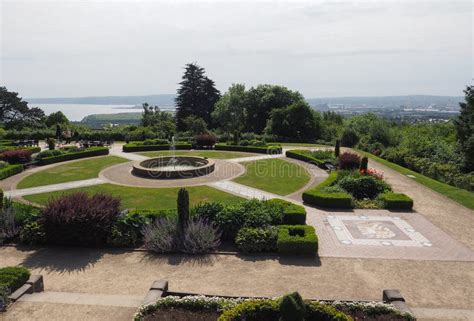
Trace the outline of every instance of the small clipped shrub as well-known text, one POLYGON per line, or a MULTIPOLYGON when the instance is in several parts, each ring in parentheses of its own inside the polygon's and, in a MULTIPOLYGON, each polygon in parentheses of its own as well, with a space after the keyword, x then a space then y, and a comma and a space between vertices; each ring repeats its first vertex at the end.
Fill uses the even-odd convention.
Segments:
POLYGON ((274 252, 277 250, 277 246, 278 228, 274 226, 270 226, 268 227, 256 228, 252 228, 246 227, 239 230, 235 239, 235 243, 238 249, 244 253, 267 252, 274 252))
POLYGON ((31 160, 32 151, 24 149, 20 149, 18 150, 4 151, 1 155, 2 160, 3 160, 11 164, 24 164, 30 162, 31 160))
POLYGON ((31 245, 40 245, 46 243, 46 234, 43 227, 37 220, 33 222, 28 223, 22 227, 20 234, 20 241, 22 244, 31 245))
POLYGON ((318 248, 318 239, 316 235, 314 227, 306 225, 283 225, 279 227, 278 239, 277 242, 278 252, 284 254, 302 254, 313 255, 317 254, 318 248))
POLYGON ((358 169, 360 165, 360 158, 358 154, 347 152, 343 152, 339 157, 339 169, 342 170, 349 170, 358 169))
POLYGON ((120 215, 120 200, 109 195, 99 193, 92 196, 82 192, 78 192, 52 199, 46 204, 40 219, 45 231, 48 243, 63 245, 80 245, 93 246, 105 244, 111 230, 120 215))
POLYGON ((66 153, 67 152, 62 150, 58 150, 52 149, 54 150, 45 150, 39 153, 36 157, 37 160, 39 160, 43 158, 49 157, 62 155, 66 153))
POLYGON ((144 141, 143 140, 143 145, 164 145, 169 144, 169 141, 164 139, 148 139, 144 141))
POLYGON ((278 303, 274 300, 249 300, 243 302, 232 308, 224 311, 219 318, 218 321, 239 321, 243 320, 250 321, 274 321, 279 320, 279 314, 278 303))
POLYGON ((29 280, 30 274, 29 270, 23 267, 16 266, 14 267, 8 267, 0 268, 0 287, 4 286, 10 290, 10 292, 14 292, 29 280))
POLYGON ((267 203, 278 205, 282 206, 283 210, 283 218, 282 223, 286 225, 302 225, 306 224, 306 211, 304 207, 281 199, 272 199, 267 201, 267 203))
POLYGON ((196 146, 200 148, 209 147, 213 147, 216 143, 217 141, 217 137, 211 134, 200 134, 195 137, 196 146))
POLYGON ((361 158, 360 166, 359 169, 360 171, 365 173, 366 171, 367 173, 368 167, 368 157, 365 156, 361 158))
POLYGON ((177 218, 168 217, 160 219, 149 225, 144 227, 143 231, 144 243, 145 248, 151 251, 158 253, 169 253, 174 252, 178 249, 177 239, 176 237, 178 232, 177 223, 177 218))
POLYGON ((220 232, 212 225, 203 220, 200 219, 189 222, 186 228, 182 245, 182 250, 184 253, 195 254, 207 253, 216 250, 220 244, 220 232))
POLYGON ((313 320, 336 321, 353 321, 352 317, 349 316, 343 312, 339 311, 334 307, 328 304, 324 304, 319 302, 313 302, 311 301, 306 303, 306 313, 305 320, 313 320))
POLYGON ((303 193, 303 201, 309 204, 323 207, 342 208, 351 208, 353 207, 351 195, 345 192, 340 192, 326 191, 326 189, 332 188, 332 186, 337 180, 337 172, 331 172, 327 179, 314 188, 308 190, 303 193))
POLYGON ((301 296, 298 292, 295 292, 290 294, 286 295, 281 298, 279 303, 280 321, 303 321, 305 316, 306 312, 305 304, 301 296))
POLYGON ((194 218, 201 219, 205 220, 209 222, 214 222, 217 216, 224 210, 224 206, 222 203, 218 202, 203 202, 194 206, 191 210, 191 216, 194 218))
POLYGON ((56 141, 54 138, 48 138, 47 137, 46 142, 48 146, 49 150, 53 150, 55 149, 56 141))
POLYGON ((362 176, 358 177, 349 175, 341 179, 336 184, 352 195, 355 199, 363 199, 367 198, 372 199, 376 197, 381 193, 391 191, 391 187, 383 181, 375 178, 371 176, 362 176))
POLYGON ((401 193, 393 193, 390 192, 386 193, 380 194, 379 199, 383 204, 383 207, 387 209, 406 210, 411 210, 413 206, 413 201, 410 197, 405 194, 401 193))

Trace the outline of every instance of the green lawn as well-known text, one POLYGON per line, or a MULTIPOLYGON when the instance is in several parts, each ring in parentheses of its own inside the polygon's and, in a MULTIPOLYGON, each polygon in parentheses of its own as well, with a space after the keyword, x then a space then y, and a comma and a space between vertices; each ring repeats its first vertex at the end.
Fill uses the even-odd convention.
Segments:
POLYGON ((416 172, 403 167, 363 151, 357 150, 357 152, 374 160, 404 175, 410 175, 414 176, 413 180, 439 193, 444 195, 449 198, 470 209, 474 209, 474 193, 440 182, 416 172))
MULTIPOLYGON (((224 151, 203 150, 189 151, 178 150, 174 152, 177 155, 182 155, 195 156, 212 158, 219 159, 227 159, 245 157, 258 155, 259 154, 242 152, 224 151)), ((171 155, 171 151, 154 151, 150 152, 141 152, 137 153, 148 157, 169 156, 171 155)))
MULTIPOLYGON (((102 192, 121 198, 123 208, 134 209, 171 209, 176 208, 176 201, 179 188, 141 188, 131 187, 109 184, 102 184, 100 185, 72 189, 64 191, 54 192, 24 196, 24 199, 42 205, 46 203, 51 197, 56 197, 61 195, 79 191, 85 192, 91 194, 102 192)), ((237 203, 243 200, 242 198, 207 186, 186 187, 189 192, 191 205, 207 201, 219 201, 226 204, 237 203)))
POLYGON ((129 161, 128 160, 114 156, 106 156, 83 160, 66 164, 60 165, 38 172, 26 177, 18 184, 17 188, 21 189, 40 186, 62 183, 93 178, 98 177, 98 173, 103 169, 107 167, 129 161))
POLYGON ((307 171, 302 167, 297 164, 274 158, 243 163, 246 168, 246 173, 238 178, 234 179, 235 182, 279 195, 287 195, 295 192, 305 186, 309 182, 310 177, 307 171))

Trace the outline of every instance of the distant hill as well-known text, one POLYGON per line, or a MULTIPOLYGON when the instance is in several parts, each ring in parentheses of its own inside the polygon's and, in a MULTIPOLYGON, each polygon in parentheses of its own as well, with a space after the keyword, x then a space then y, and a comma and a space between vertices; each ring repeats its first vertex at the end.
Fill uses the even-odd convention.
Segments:
POLYGON ((28 103, 33 104, 85 104, 110 105, 140 105, 146 102, 152 105, 156 105, 160 106, 167 105, 174 105, 175 94, 161 94, 159 95, 131 96, 115 96, 93 97, 84 97, 68 98, 64 97, 56 98, 29 98, 25 99, 28 103))
POLYGON ((409 107, 419 106, 440 105, 456 106, 459 102, 464 101, 464 97, 460 96, 442 96, 420 95, 409 95, 405 96, 395 96, 365 97, 338 97, 316 98, 311 98, 307 99, 308 103, 313 106, 325 104, 343 104, 348 106, 361 105, 384 107, 398 107, 402 105, 409 107))
POLYGON ((115 114, 95 114, 87 116, 82 119, 80 123, 85 125, 94 126, 100 126, 104 124, 110 124, 108 123, 125 125, 134 124, 139 124, 141 121, 142 113, 117 113, 115 114))

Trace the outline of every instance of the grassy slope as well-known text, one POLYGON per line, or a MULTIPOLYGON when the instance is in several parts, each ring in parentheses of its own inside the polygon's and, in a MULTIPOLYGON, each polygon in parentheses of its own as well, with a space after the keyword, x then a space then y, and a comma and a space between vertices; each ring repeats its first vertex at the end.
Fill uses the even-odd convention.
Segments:
POLYGON ((21 189, 46 185, 62 183, 93 178, 97 177, 99 172, 106 167, 129 161, 128 160, 114 156, 106 156, 104 157, 99 157, 91 159, 82 160, 75 162, 60 165, 38 172, 26 177, 18 184, 17 188, 21 189))
MULTIPOLYGON (((259 154, 242 152, 222 151, 208 151, 204 150, 194 151, 181 151, 179 150, 174 153, 177 155, 181 155, 196 156, 212 158, 219 159, 227 159, 243 157, 254 156, 259 154)), ((153 151, 151 152, 143 152, 137 153, 149 157, 166 156, 170 156, 172 151, 153 151)))
POLYGON ((243 163, 247 170, 245 174, 233 180, 238 183, 256 188, 279 195, 287 195, 297 191, 304 186, 310 180, 310 176, 304 168, 296 164, 279 159, 264 159, 266 160, 261 160, 243 163))
POLYGON ((357 150, 357 152, 366 156, 396 171, 404 175, 412 175, 414 176, 413 180, 453 200, 470 209, 474 209, 474 193, 440 182, 425 176, 421 174, 385 160, 363 151, 357 150))
MULTIPOLYGON (((143 188, 129 187, 110 184, 103 184, 89 187, 80 188, 64 191, 39 194, 26 196, 24 198, 32 202, 40 204, 45 204, 50 197, 56 197, 66 193, 81 191, 92 194, 102 192, 122 198, 122 207, 132 209, 132 208, 145 209, 169 209, 176 208, 176 199, 179 188, 143 188)), ((195 204, 205 201, 219 201, 226 204, 239 202, 244 199, 207 186, 199 186, 195 187, 187 187, 190 195, 190 203, 195 204)))

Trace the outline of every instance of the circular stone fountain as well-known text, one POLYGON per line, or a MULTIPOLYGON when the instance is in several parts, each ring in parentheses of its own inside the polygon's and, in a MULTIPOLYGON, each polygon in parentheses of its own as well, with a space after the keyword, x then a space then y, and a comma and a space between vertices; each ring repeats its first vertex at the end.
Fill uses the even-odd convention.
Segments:
POLYGON ((167 157, 157 157, 134 163, 132 167, 132 172, 134 175, 146 178, 159 179, 172 179, 191 178, 209 174, 215 170, 215 162, 212 160, 200 157, 190 156, 169 156, 167 157))

